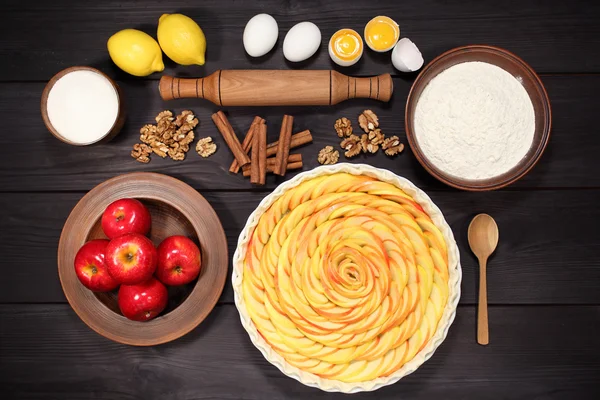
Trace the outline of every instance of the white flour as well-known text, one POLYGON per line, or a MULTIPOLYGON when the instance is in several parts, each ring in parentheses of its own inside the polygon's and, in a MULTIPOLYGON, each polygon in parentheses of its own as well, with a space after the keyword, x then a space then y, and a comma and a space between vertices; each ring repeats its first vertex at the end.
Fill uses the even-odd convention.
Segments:
POLYGON ((416 138, 425 156, 440 170, 457 177, 476 180, 486 179, 503 174, 519 163, 529 150, 533 140, 535 123, 533 104, 521 83, 509 73, 498 67, 484 62, 466 62, 449 68, 433 78, 423 91, 415 110, 415 130, 416 138))

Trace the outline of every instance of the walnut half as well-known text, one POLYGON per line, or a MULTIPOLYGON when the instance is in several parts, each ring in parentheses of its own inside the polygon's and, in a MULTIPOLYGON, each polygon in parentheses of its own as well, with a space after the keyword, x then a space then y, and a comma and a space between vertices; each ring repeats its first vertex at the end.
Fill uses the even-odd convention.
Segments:
POLYGON ((355 135, 351 135, 342 141, 339 145, 345 150, 346 150, 344 154, 347 158, 351 158, 361 153, 362 150, 360 138, 355 135))
POLYGON ((379 124, 377 115, 371 110, 364 110, 358 117, 359 126, 363 129, 364 132, 368 133, 378 128, 379 124))
POLYGON ((391 156, 401 153, 404 149, 404 145, 402 144, 397 136, 391 136, 393 137, 386 138, 383 143, 382 146, 386 155, 391 156))
POLYGON ((148 163, 150 160, 149 156, 152 152, 152 148, 145 144, 136 143, 138 144, 134 144, 133 149, 131 152, 131 156, 139 162, 144 163, 148 163))
POLYGON ((380 129, 376 129, 368 133, 368 139, 370 143, 374 145, 378 145, 382 144, 385 138, 384 134, 382 133, 380 129))
POLYGON ((205 138, 199 139, 196 145, 196 150, 200 156, 205 158, 208 157, 216 152, 217 147, 215 143, 213 143, 213 139, 211 137, 207 137, 205 138))
POLYGON ((344 117, 341 118, 336 120, 334 127, 337 133, 338 137, 342 138, 344 137, 348 137, 353 134, 353 129, 351 123, 351 122, 348 118, 344 117))
POLYGON ((161 122, 163 119, 170 122, 171 121, 173 120, 173 116, 172 112, 168 110, 165 110, 161 112, 156 116, 155 120, 157 124, 161 122))
POLYGON ((175 125, 178 127, 177 134, 186 134, 191 131, 198 125, 199 121, 190 110, 185 110, 175 118, 175 125))
POLYGON ((318 155, 318 161, 320 164, 327 165, 336 164, 339 159, 339 152, 336 150, 334 150, 333 146, 327 146, 320 150, 320 151, 318 155))

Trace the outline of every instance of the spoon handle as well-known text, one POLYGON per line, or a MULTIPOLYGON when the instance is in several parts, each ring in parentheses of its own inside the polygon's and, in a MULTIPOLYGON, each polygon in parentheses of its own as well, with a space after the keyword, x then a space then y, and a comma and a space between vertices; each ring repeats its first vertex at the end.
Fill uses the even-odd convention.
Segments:
POLYGON ((487 292, 487 284, 486 275, 487 259, 479 259, 480 269, 479 294, 478 319, 477 340, 480 345, 487 345, 489 342, 488 319, 487 292))

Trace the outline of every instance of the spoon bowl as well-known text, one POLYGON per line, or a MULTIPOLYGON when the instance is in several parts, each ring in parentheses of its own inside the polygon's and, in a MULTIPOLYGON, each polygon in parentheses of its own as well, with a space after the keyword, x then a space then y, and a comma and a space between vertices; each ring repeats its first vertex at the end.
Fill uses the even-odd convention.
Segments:
POLYGON ((478 259, 487 259, 495 250, 497 246, 499 238, 499 233, 497 225, 494 219, 487 214, 478 214, 471 222, 468 229, 468 239, 471 249, 478 259))

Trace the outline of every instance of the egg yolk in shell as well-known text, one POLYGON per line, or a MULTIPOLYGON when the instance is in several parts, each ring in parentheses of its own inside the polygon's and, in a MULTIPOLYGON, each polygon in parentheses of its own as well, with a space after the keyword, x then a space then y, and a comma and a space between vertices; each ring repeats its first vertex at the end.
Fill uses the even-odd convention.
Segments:
POLYGON ((391 18, 383 16, 378 16, 368 22, 365 28, 365 39, 372 49, 382 51, 391 49, 395 44, 398 41, 400 32, 399 27, 391 18))
POLYGON ((340 59, 351 61, 360 56, 362 49, 362 40, 357 32, 351 29, 341 29, 334 34, 331 44, 334 52, 340 59))

